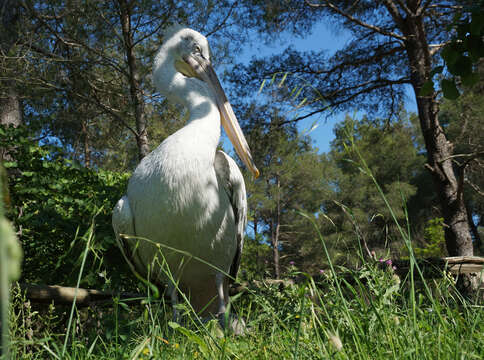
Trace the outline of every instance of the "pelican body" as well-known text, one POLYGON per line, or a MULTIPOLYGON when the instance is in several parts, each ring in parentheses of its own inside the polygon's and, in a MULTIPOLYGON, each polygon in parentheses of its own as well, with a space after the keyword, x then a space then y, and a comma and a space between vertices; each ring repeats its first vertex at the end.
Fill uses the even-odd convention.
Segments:
POLYGON ((194 30, 175 26, 168 31, 161 47, 154 60, 153 79, 158 91, 172 101, 183 104, 189 112, 188 124, 167 138, 137 166, 129 182, 126 195, 119 200, 113 212, 113 227, 123 254, 133 270, 153 281, 166 283, 173 303, 178 301, 177 288, 184 291, 195 311, 219 316, 225 312, 228 299, 228 274, 235 278, 240 262, 246 221, 247 205, 245 187, 242 175, 234 160, 222 151, 217 151, 222 123, 238 155, 252 173, 258 177, 258 171, 254 164, 246 141, 230 105, 210 64, 210 49, 206 38, 194 30), (167 275, 167 267, 173 277, 167 275))

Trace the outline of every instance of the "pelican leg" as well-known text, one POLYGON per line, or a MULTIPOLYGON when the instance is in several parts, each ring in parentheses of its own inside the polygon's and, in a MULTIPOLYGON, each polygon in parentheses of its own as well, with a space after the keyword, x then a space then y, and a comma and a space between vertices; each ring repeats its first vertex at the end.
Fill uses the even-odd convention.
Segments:
POLYGON ((221 273, 217 273, 215 276, 215 280, 217 291, 219 304, 217 314, 218 320, 223 329, 224 327, 225 329, 225 319, 226 307, 224 289, 224 281, 225 275, 221 273))
POLYGON ((169 294, 173 311, 173 321, 177 323, 178 323, 180 317, 179 312, 177 308, 178 302, 178 298, 176 286, 174 283, 170 283, 168 286, 167 290, 169 294))

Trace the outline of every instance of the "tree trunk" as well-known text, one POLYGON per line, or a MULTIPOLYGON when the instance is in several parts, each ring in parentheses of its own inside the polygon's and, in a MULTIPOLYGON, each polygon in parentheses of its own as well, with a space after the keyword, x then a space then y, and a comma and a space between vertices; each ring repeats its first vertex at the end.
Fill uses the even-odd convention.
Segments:
POLYGON ((15 127, 19 126, 22 122, 22 110, 20 98, 15 88, 13 82, 9 81, 7 86, 10 86, 8 93, 1 95, 0 100, 0 124, 5 125, 12 125, 15 127))
MULTIPOLYGON (((22 118, 22 113, 23 115, 20 98, 16 90, 12 81, 5 81, 7 86, 11 86, 8 93, 5 96, 4 94, 0 95, 0 124, 6 126, 10 125, 16 127, 22 124, 23 116, 22 118)), ((0 161, 13 161, 14 159, 12 155, 14 148, 10 147, 0 147, 0 161)), ((14 170, 15 173, 19 170, 14 170)))
MULTIPOLYGON (((257 215, 255 212, 253 222, 254 239, 257 245, 258 243, 258 226, 257 215)), ((261 262, 261 258, 258 251, 256 251, 256 257, 255 261, 257 272, 262 267, 261 262)))
POLYGON ((84 154, 84 165, 87 169, 91 167, 91 150, 89 144, 89 137, 88 130, 87 121, 82 121, 82 132, 83 136, 84 154))
POLYGON ((431 172, 440 203, 445 224, 445 237, 447 250, 450 256, 473 256, 473 248, 463 195, 462 180, 457 178, 452 162, 453 146, 448 140, 439 122, 438 115, 439 108, 435 92, 426 96, 421 96, 420 93, 424 83, 431 79, 431 55, 429 46, 427 42, 424 25, 422 17, 409 17, 398 19, 402 31, 407 39, 405 43, 407 53, 411 67, 411 81, 416 97, 420 124, 427 152, 427 167, 431 172))
POLYGON ((150 153, 147 131, 147 123, 143 95, 140 83, 140 76, 136 61, 134 50, 133 31, 131 27, 131 22, 132 2, 125 0, 119 0, 120 10, 120 17, 125 48, 125 49, 129 72, 129 78, 131 99, 133 104, 135 116, 136 128, 137 133, 136 137, 139 159, 140 160, 150 153))
POLYGON ((278 175, 276 179, 277 193, 277 198, 275 220, 275 227, 274 224, 274 218, 271 222, 271 230, 273 250, 273 254, 275 275, 276 279, 280 279, 280 261, 279 246, 280 224, 280 216, 281 212, 280 203, 280 183, 278 175))
MULTIPOLYGON (((7 78, 3 82, 0 97, 0 123, 3 125, 11 124, 16 127, 22 123, 22 110, 20 97, 13 81, 9 79, 9 74, 5 74, 2 69, 2 77, 7 78)), ((18 13, 19 10, 16 1, 8 0, 0 0, 1 19, 0 38, 0 48, 2 56, 8 56, 9 51, 18 39, 18 33, 17 29, 19 16, 18 13)))
POLYGON ((279 248, 279 224, 276 222, 274 225, 274 220, 271 220, 271 236, 272 238, 273 256, 275 279, 280 279, 280 266, 279 259, 280 261, 279 248))

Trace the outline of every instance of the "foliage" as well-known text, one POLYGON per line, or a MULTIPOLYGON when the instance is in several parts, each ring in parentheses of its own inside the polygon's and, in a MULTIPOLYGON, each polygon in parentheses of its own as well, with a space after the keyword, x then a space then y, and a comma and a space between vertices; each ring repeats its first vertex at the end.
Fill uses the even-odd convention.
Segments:
POLYGON ((290 261, 310 260, 304 249, 306 241, 314 241, 314 232, 308 229, 307 225, 301 217, 297 214, 296 210, 302 210, 312 213, 317 212, 322 201, 328 190, 321 178, 323 171, 321 164, 320 157, 312 146, 308 138, 299 133, 294 126, 282 125, 285 119, 279 112, 269 106, 261 107, 251 104, 242 115, 245 120, 245 132, 256 163, 262 169, 261 176, 255 180, 246 175, 246 182, 250 215, 255 237, 260 242, 271 245, 273 252, 272 263, 276 276, 280 276, 281 269, 288 267, 290 261))
MULTIPOLYGON (((211 35, 212 49, 216 58, 230 59, 227 55, 240 44, 234 39, 245 39, 241 34, 227 42, 227 35, 237 32, 226 24, 234 22, 233 2, 229 0, 164 1, 146 0, 73 1, 59 0, 48 1, 28 0, 24 1, 9 1, 10 5, 3 6, 15 8, 17 26, 15 40, 11 35, 1 36, 2 41, 7 38, 13 44, 9 50, 1 53, 0 71, 5 80, 0 85, 0 93, 7 95, 12 88, 22 95, 22 109, 24 122, 37 130, 37 135, 46 136, 45 140, 61 145, 70 156, 86 166, 95 166, 113 170, 130 170, 137 164, 137 139, 146 134, 151 149, 170 133, 181 126, 183 118, 179 107, 167 105, 166 100, 156 93, 150 77, 153 58, 163 39, 163 30, 175 22, 181 23, 211 35), (122 14, 126 14, 130 25, 127 34, 123 33, 122 14)), ((8 26, 2 35, 13 33, 12 26, 8 26)))
MULTIPOLYGON (((482 247, 482 241, 479 235, 477 228, 483 224, 484 220, 484 161, 484 136, 481 130, 484 126, 484 105, 482 98, 484 95, 484 63, 482 60, 478 66, 478 71, 480 75, 480 79, 478 83, 471 87, 466 87, 458 99, 454 100, 443 99, 440 114, 444 128, 448 137, 455 145, 454 163, 464 174, 464 193, 468 212, 471 217, 473 222, 476 221, 476 225, 472 228, 475 247, 475 250, 479 251, 479 247, 482 247)), ((484 249, 480 249, 481 253, 484 249)))
POLYGON ((2 128, 0 130, 0 147, 11 147, 10 155, 16 160, 4 163, 10 174, 10 188, 12 208, 7 214, 19 232, 19 236, 25 255, 22 272, 22 281, 56 284, 72 285, 80 264, 80 256, 85 240, 82 236, 88 229, 94 217, 95 229, 95 240, 92 246, 94 256, 90 258, 89 271, 83 279, 82 285, 105 287, 108 280, 119 283, 122 272, 122 259, 116 245, 111 225, 111 213, 112 209, 125 190, 128 174, 119 174, 101 170, 96 171, 84 168, 75 162, 64 158, 61 149, 50 146, 40 146, 30 139, 27 128, 2 128))
POLYGON ((251 227, 255 232, 260 246, 255 242, 248 242, 251 247, 244 261, 250 269, 249 274, 255 271, 261 275, 266 273, 269 264, 274 265, 274 254, 270 254, 267 244, 274 250, 275 229, 279 222, 278 249, 281 273, 287 273, 294 266, 313 275, 328 267, 327 262, 319 249, 320 245, 315 233, 297 210, 312 214, 326 240, 334 262, 340 265, 355 266, 360 263, 360 250, 374 251, 380 256, 406 254, 405 247, 391 213, 369 174, 362 169, 361 158, 365 159, 366 165, 383 192, 399 223, 412 228, 412 237, 415 244, 429 243, 425 236, 426 222, 437 215, 433 209, 435 199, 427 188, 434 186, 423 166, 425 157, 421 154, 421 139, 415 123, 416 116, 402 111, 398 119, 392 122, 381 119, 372 120, 365 117, 357 120, 347 116, 346 120, 335 127, 335 137, 329 153, 318 156, 311 152, 310 145, 297 135, 294 129, 277 127, 277 121, 283 121, 274 114, 265 113, 263 108, 249 107, 249 114, 243 115, 250 120, 246 131, 258 163, 263 170, 260 180, 247 179, 251 227), (271 119, 269 124, 264 124, 261 119, 271 119))
POLYGON ((269 244, 264 241, 262 236, 260 233, 255 239, 251 238, 250 236, 246 236, 244 243, 244 247, 242 256, 242 260, 238 277, 243 280, 270 277, 272 273, 268 264, 272 263, 272 250, 269 244))
MULTIPOLYGON (((445 45, 441 53, 447 69, 452 76, 452 79, 442 79, 441 84, 443 95, 446 99, 454 100, 460 96, 457 79, 459 78, 461 84, 467 87, 471 87, 479 81, 480 75, 476 68, 480 59, 484 57, 484 2, 481 0, 469 6, 466 6, 460 11, 455 14, 453 24, 449 25, 447 31, 455 27, 455 34, 451 42, 445 45)), ((443 66, 434 69, 434 73, 442 72, 443 66)))
POLYGON ((443 230, 444 222, 444 218, 435 218, 428 221, 425 229, 424 236, 426 242, 426 246, 424 248, 414 247, 415 255, 418 257, 428 258, 433 257, 442 257, 445 253, 445 247, 444 228, 443 230))
MULTIPOLYGON (((331 151, 325 159, 328 167, 333 167, 332 171, 326 173, 325 181, 333 185, 334 195, 323 202, 323 210, 318 218, 322 232, 330 245, 334 262, 342 264, 354 264, 359 261, 357 255, 362 249, 366 255, 365 242, 369 251, 376 251, 379 256, 384 256, 389 251, 397 254, 403 244, 398 228, 389 209, 374 183, 372 177, 376 180, 397 219, 400 224, 408 224, 407 211, 411 213, 414 209, 407 209, 417 190, 416 175, 423 170, 423 158, 414 146, 413 125, 407 114, 403 113, 393 124, 383 120, 371 120, 365 117, 359 120, 355 120, 347 116, 344 122, 336 126, 335 131, 336 136, 331 145, 331 151), (363 170, 362 158, 366 163, 368 171, 363 170)), ((419 225, 426 218, 412 219, 412 227, 418 229, 419 225)), ((412 203, 416 207, 424 207, 425 203, 412 203)))
MULTIPOLYGON (((395 19, 411 19, 410 12, 421 12, 419 17, 425 25, 425 34, 428 44, 442 44, 450 39, 450 33, 443 28, 452 23, 454 11, 432 11, 433 6, 439 7, 441 1, 432 1, 427 5, 415 3, 408 7, 397 1, 382 2, 360 1, 353 3, 344 0, 328 1, 278 1, 274 4, 256 0, 245 0, 246 5, 253 7, 252 12, 259 13, 262 21, 251 25, 260 32, 261 36, 269 42, 284 34, 291 33, 302 37, 312 30, 316 24, 325 23, 339 37, 349 39, 334 53, 328 51, 323 36, 320 42, 314 42, 310 49, 302 51, 289 46, 278 54, 253 58, 248 66, 235 66, 229 79, 250 93, 259 88, 261 79, 269 79, 275 74, 290 74, 281 89, 302 89, 300 96, 309 98, 305 106, 307 112, 299 111, 293 118, 304 118, 311 114, 339 111, 350 111, 356 108, 374 116, 396 118, 406 96, 404 87, 411 84, 415 80, 411 75, 411 62, 406 50, 416 45, 402 38, 409 36, 410 23, 406 29, 401 27, 404 22, 395 19), (314 99, 314 87, 322 97, 314 99), (301 86, 310 83, 311 88, 301 86)), ((459 1, 450 2, 459 6, 459 1)), ((431 56, 438 58, 433 52, 431 56)))

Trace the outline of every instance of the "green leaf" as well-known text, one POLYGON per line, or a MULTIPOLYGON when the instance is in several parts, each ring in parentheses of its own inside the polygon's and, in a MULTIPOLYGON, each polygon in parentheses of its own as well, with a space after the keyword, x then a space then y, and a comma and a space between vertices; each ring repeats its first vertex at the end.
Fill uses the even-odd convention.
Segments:
POLYGON ((300 108, 301 107, 306 103, 307 99, 306 96, 296 107, 296 108, 300 108))
POLYGON ((478 62, 479 58, 484 57, 484 43, 481 36, 474 36, 470 35, 472 36, 467 37, 465 41, 465 44, 471 58, 473 62, 478 62))
POLYGON ((441 86, 443 93, 444 97, 451 100, 454 100, 458 98, 460 94, 453 80, 443 79, 441 82, 441 86))
POLYGON ((446 63, 448 67, 453 64, 454 64, 460 55, 461 54, 457 51, 456 51, 454 47, 454 43, 448 44, 450 45, 445 46, 441 53, 441 57, 443 58, 446 63))
POLYGON ((119 306, 123 308, 124 310, 129 311, 129 306, 127 304, 123 302, 119 302, 119 304, 118 302, 119 306))
POLYGON ((190 340, 197 344, 198 344, 200 350, 204 355, 208 355, 208 347, 204 340, 194 332, 191 330, 185 328, 178 324, 174 322, 169 322, 168 325, 173 329, 181 333, 187 337, 190 340))
POLYGON ((420 90, 419 95, 420 96, 427 96, 431 94, 434 90, 434 84, 432 80, 428 80, 430 81, 425 82, 420 90))
POLYGON ((278 85, 279 88, 282 87, 287 77, 288 73, 286 73, 288 72, 284 73, 283 77, 280 81, 278 85))
POLYGON ((472 16, 472 20, 470 26, 470 32, 473 36, 474 35, 480 36, 482 31, 484 27, 484 14, 480 13, 473 13, 472 16))
POLYGON ((277 73, 274 73, 271 79, 270 84, 271 85, 274 83, 277 75, 277 73))
POLYGON ((462 82, 464 86, 466 86, 470 87, 478 83, 480 78, 479 73, 476 72, 474 73, 467 74, 461 77, 462 82))
POLYGON ((259 89, 258 93, 260 94, 262 91, 264 87, 267 80, 268 79, 264 79, 259 89))
POLYGON ((179 324, 175 322, 169 321, 168 324, 171 328, 176 330, 176 329, 180 327, 182 325, 179 325, 179 324))
POLYGON ((470 74, 472 71, 472 62, 469 56, 464 55, 460 55, 457 59, 453 64, 449 64, 448 67, 449 71, 454 75, 464 76, 470 74))
POLYGON ((18 165, 16 161, 6 161, 8 162, 4 162, 3 164, 5 168, 13 168, 18 167, 18 165))

